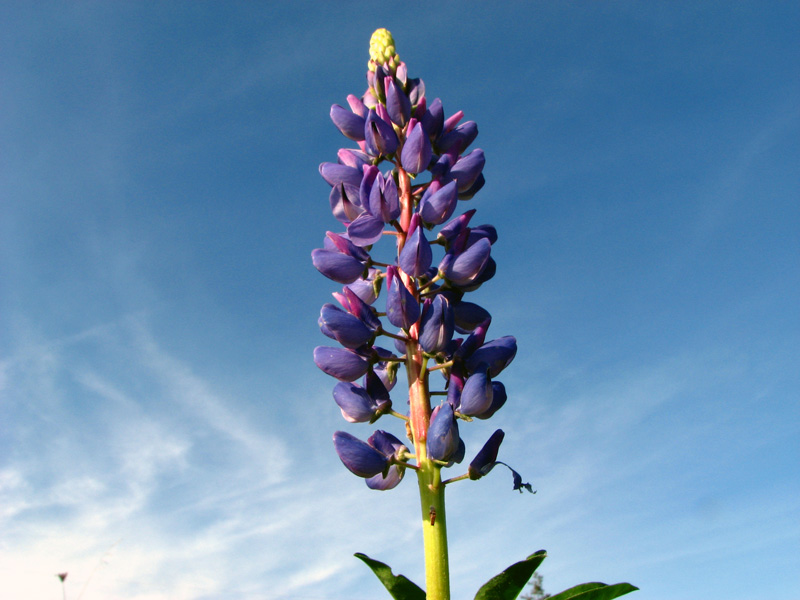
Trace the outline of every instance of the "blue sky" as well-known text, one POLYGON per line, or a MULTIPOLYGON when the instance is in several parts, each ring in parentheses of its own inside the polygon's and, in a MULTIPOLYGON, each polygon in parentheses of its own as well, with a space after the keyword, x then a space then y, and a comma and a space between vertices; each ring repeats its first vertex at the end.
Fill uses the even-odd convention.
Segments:
POLYGON ((327 118, 330 105, 364 91, 368 38, 376 27, 390 28, 412 75, 424 78, 429 96, 479 124, 487 185, 468 205, 499 231, 497 276, 473 295, 493 314, 492 336, 516 335, 520 352, 503 377, 510 401, 492 420, 461 428, 470 452, 499 427, 507 431, 500 457, 521 471, 539 493, 519 496, 504 472, 449 487, 448 504, 454 598, 465 598, 494 573, 541 547, 550 553, 541 570, 550 593, 584 581, 633 582, 640 600, 800 598, 800 203, 800 11, 795 3, 480 3, 366 7, 361 3, 267 3, 5 2, 0 11, 0 598, 61 598, 57 572, 68 571, 67 598, 328 600, 384 597, 379 583, 352 554, 365 551, 417 581, 423 581, 416 489, 411 479, 389 493, 372 492, 342 467, 330 443, 336 428, 366 437, 372 430, 345 424, 330 395, 334 382, 315 368, 310 351, 326 340, 317 329, 318 310, 337 287, 313 270, 309 255, 336 226, 317 166, 348 144, 327 118))

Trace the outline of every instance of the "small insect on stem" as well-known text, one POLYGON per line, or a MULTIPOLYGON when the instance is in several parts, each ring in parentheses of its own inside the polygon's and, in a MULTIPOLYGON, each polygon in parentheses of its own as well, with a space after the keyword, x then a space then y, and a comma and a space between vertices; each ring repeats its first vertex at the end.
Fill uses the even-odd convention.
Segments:
POLYGON ((431 505, 429 513, 430 519, 430 525, 433 526, 435 522, 436 516, 436 511, 433 505, 432 507, 431 505))

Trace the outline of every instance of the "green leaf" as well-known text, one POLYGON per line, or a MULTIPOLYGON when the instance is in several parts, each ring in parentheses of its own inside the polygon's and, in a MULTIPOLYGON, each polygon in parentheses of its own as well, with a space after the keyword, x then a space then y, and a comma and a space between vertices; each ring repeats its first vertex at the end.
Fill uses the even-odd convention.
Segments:
POLYGON ((400 575, 395 576, 388 565, 373 559, 362 553, 356 553, 355 556, 367 564, 372 570, 390 594, 396 600, 426 600, 426 593, 419 587, 404 576, 400 575))
POLYGON ((546 551, 540 550, 523 560, 513 564, 483 585, 475 596, 475 600, 512 600, 516 599, 535 571, 546 557, 546 551))
POLYGON ((612 585, 608 585, 601 583, 586 583, 571 588, 553 596, 548 600, 610 600, 617 598, 630 592, 638 590, 638 588, 628 583, 620 583, 612 585))

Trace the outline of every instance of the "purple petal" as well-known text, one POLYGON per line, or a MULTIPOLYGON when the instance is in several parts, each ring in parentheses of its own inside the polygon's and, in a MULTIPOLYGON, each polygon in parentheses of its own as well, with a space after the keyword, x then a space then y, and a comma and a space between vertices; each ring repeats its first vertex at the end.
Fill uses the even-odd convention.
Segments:
POLYGON ((513 336, 504 336, 485 344, 473 352, 466 363, 467 368, 472 371, 479 369, 481 364, 485 364, 488 369, 489 377, 495 377, 507 366, 511 363, 516 354, 517 349, 516 340, 513 336))
POLYGON ((385 456, 366 443, 348 433, 341 431, 336 431, 333 436, 334 445, 337 453, 345 466, 355 475, 366 478, 371 477, 383 472, 389 463, 385 456))
POLYGON ((343 417, 349 422, 357 423, 366 422, 370 422, 376 417, 378 408, 376 404, 366 391, 356 384, 347 382, 339 382, 334 388, 333 393, 333 397, 336 403, 340 407, 343 417))
POLYGON ((312 251, 312 261, 315 267, 325 276, 333 280, 343 284, 349 284, 360 278, 364 270, 364 265, 359 261, 351 256, 346 255, 338 252, 321 249, 316 249, 312 251))
POLYGON ((418 320, 420 312, 419 304, 403 283, 399 276, 395 267, 391 266, 387 268, 387 280, 388 288, 387 293, 386 312, 387 318, 391 324, 404 329, 407 329, 418 320))
POLYGON ((468 470, 470 479, 476 480, 488 474, 496 464, 499 448, 504 438, 504 432, 498 428, 490 437, 470 464, 468 470))
POLYGON ((420 216, 417 212, 413 214, 409 227, 409 235, 406 240, 403 248, 398 258, 398 264, 403 271, 414 277, 418 277, 425 274, 431 266, 432 258, 432 250, 430 245, 424 235, 423 230, 420 224, 420 216))
POLYGON ((454 415, 452 406, 446 402, 433 410, 427 436, 427 451, 429 458, 446 462, 452 459, 457 452, 460 441, 457 422, 454 415))
POLYGON ((322 307, 319 320, 320 327, 326 335, 334 339, 347 348, 355 349, 363 345, 373 337, 374 331, 368 328, 359 318, 340 309, 332 304, 327 303, 322 307))
POLYGON ((438 225, 444 222, 451 217, 456 207, 458 198, 456 181, 454 180, 437 189, 432 184, 423 196, 420 202, 420 214, 424 222, 429 224, 438 225))
POLYGON ((361 214, 347 226, 347 233, 352 242, 360 247, 364 247, 369 246, 375 243, 382 237, 385 224, 382 220, 371 215, 365 212, 361 214))
POLYGON ((414 119, 409 122, 407 137, 401 153, 401 165, 408 173, 417 174, 427 169, 432 157, 432 150, 429 137, 423 126, 414 119))
POLYGON ((487 373, 488 367, 480 371, 477 371, 467 378, 462 391, 460 401, 459 412, 467 416, 475 416, 481 414, 490 408, 492 402, 493 390, 490 380, 487 373))
POLYGON ((314 360, 316 365, 324 372, 342 381, 353 381, 364 375, 367 371, 369 367, 369 362, 367 358, 348 349, 323 346, 319 346, 314 349, 314 360))
POLYGON ((464 285, 469 283, 475 279, 480 275, 487 263, 491 250, 491 243, 485 238, 480 240, 463 252, 456 255, 448 252, 439 268, 445 278, 456 285, 464 285))
POLYGON ((461 192, 468 190, 475 182, 481 174, 485 164, 484 152, 480 149, 475 149, 467 155, 460 158, 450 170, 450 175, 455 178, 458 183, 458 190, 461 192))
POLYGON ((354 141, 363 141, 364 137, 365 121, 364 117, 358 115, 336 104, 331 107, 330 116, 334 124, 340 131, 345 136, 354 141))
POLYGON ((444 349, 451 340, 454 332, 454 320, 449 301, 443 295, 438 295, 430 302, 426 301, 426 305, 422 312, 420 326, 419 342, 424 351, 430 353, 435 353, 444 349))
POLYGON ((386 96, 386 108, 391 121, 397 126, 402 128, 408 121, 411 111, 411 103, 407 95, 400 89, 392 78, 384 79, 386 96))

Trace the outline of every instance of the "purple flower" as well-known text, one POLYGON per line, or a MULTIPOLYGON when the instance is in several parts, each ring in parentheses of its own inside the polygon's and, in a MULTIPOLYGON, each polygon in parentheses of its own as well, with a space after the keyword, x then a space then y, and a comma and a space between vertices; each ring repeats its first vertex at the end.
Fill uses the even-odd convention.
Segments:
POLYGON ((477 124, 473 121, 467 121, 441 136, 437 143, 437 148, 442 154, 451 151, 456 154, 459 154, 471 144, 477 136, 478 132, 477 124))
POLYGON ((344 311, 332 304, 326 303, 322 308, 318 322, 323 334, 337 341, 345 347, 353 349, 360 347, 369 341, 374 337, 375 331, 367 327, 365 323, 355 316, 344 311))
POLYGON ((466 285, 474 281, 482 272, 488 261, 491 250, 491 245, 488 239, 483 238, 462 252, 448 252, 439 266, 439 272, 449 281, 457 286, 466 285))
POLYGON ((432 150, 430 140, 422 124, 417 122, 417 120, 412 118, 408 125, 408 129, 407 138, 401 152, 401 162, 403 169, 412 174, 417 174, 427 169, 432 157, 432 150))
POLYGON ((344 465, 355 475, 366 478, 371 477, 383 472, 389 465, 386 456, 367 443, 343 431, 336 431, 333 436, 335 449, 344 465))
POLYGON ((454 180, 441 187, 437 181, 432 182, 431 186, 426 190, 420 202, 420 206, 419 211, 423 221, 429 224, 438 225, 444 222, 451 217, 456 207, 458 199, 456 181, 454 180))
POLYGON ((330 116, 332 121, 342 134, 354 141, 364 141, 365 120, 364 117, 353 113, 336 104, 331 107, 330 116))
POLYGON ((419 342, 424 351, 432 354, 444 350, 451 340, 454 332, 454 323, 453 312, 447 299, 440 294, 435 296, 433 300, 426 300, 421 314, 419 342))
POLYGON ((365 148, 368 153, 373 156, 386 156, 394 153, 397 148, 398 141, 395 133, 390 124, 385 121, 378 116, 375 110, 370 110, 365 125, 365 148))
POLYGON ((411 103, 408 97, 392 78, 387 78, 384 80, 386 100, 386 110, 392 122, 399 127, 403 127, 409 119, 411 111, 411 103))
POLYGON ((465 382, 461 393, 459 411, 462 414, 466 416, 477 416, 488 410, 491 406, 493 397, 493 390, 492 383, 488 376, 488 366, 481 370, 477 371, 468 377, 465 382))
POLYGON ((492 381, 492 387, 493 391, 492 396, 492 401, 490 407, 485 411, 479 415, 475 415, 477 419, 485 420, 489 418, 503 406, 507 399, 507 394, 504 385, 498 381, 492 381))
POLYGON ((356 384, 348 382, 339 382, 333 389, 333 398, 341 410, 343 417, 349 422, 373 422, 391 408, 391 402, 388 398, 378 401, 369 394, 367 390, 356 384))
POLYGON ((444 113, 442 103, 440 99, 436 98, 429 105, 425 114, 422 119, 422 123, 432 139, 436 139, 441 133, 444 123, 444 113))
POLYGON ((470 464, 468 470, 470 479, 476 480, 488 474, 496 464, 499 448, 504 438, 504 432, 498 428, 490 437, 470 464))
POLYGON ((516 340, 513 336, 504 336, 485 344, 473 352, 466 362, 467 368, 472 372, 481 368, 481 365, 485 364, 487 368, 490 377, 496 377, 512 361, 516 354, 517 349, 516 340))
POLYGON ((353 381, 364 375, 367 371, 369 367, 369 362, 368 358, 349 349, 323 346, 319 346, 314 349, 314 360, 316 365, 324 372, 342 381, 353 381))
POLYGON ((414 277, 418 277, 426 273, 431 266, 432 258, 432 252, 430 244, 425 237, 421 226, 420 215, 416 212, 411 219, 408 231, 409 233, 398 259, 398 265, 404 272, 414 277))
POLYGON ((485 163, 484 152, 480 149, 475 149, 467 155, 460 158, 455 164, 450 171, 451 176, 458 182, 458 188, 459 192, 463 192, 469 189, 476 181, 481 174, 485 163))
POLYGON ((403 477, 405 470, 405 464, 397 460, 400 453, 408 451, 406 446, 397 438, 391 434, 381 430, 377 430, 368 440, 368 443, 388 458, 391 464, 388 470, 367 479, 366 482, 367 486, 373 489, 384 491, 393 488, 399 484, 403 477))
POLYGON ((427 444, 427 451, 429 458, 440 461, 447 462, 454 458, 458 450, 460 441, 457 422, 451 405, 446 402, 433 410, 428 431, 427 444))
POLYGON ((396 183, 390 173, 384 176, 379 172, 375 180, 372 185, 368 199, 368 205, 370 213, 385 223, 388 223, 398 218, 401 213, 401 208, 399 202, 399 196, 396 183))
POLYGON ((407 329, 418 320, 420 313, 419 305, 417 301, 403 283, 395 267, 388 266, 386 276, 388 288, 387 293, 386 312, 387 318, 392 325, 400 328, 407 329))
POLYGON ((379 319, 376 315, 374 309, 361 298, 351 285, 343 288, 342 293, 333 293, 334 298, 338 300, 344 309, 350 314, 357 318, 374 333, 378 331, 381 327, 381 323, 379 319))
POLYGON ((352 283, 361 277, 365 269, 365 265, 354 257, 339 252, 322 249, 316 249, 312 251, 312 262, 319 272, 328 278, 339 283, 346 284, 352 283))
POLYGON ((483 322, 491 319, 491 315, 482 307, 474 303, 464 301, 456 302, 453 308, 454 315, 455 329, 460 333, 464 334, 472 332, 475 328, 483 322))

